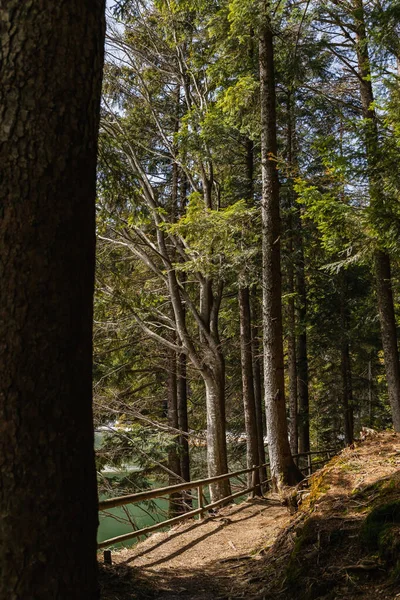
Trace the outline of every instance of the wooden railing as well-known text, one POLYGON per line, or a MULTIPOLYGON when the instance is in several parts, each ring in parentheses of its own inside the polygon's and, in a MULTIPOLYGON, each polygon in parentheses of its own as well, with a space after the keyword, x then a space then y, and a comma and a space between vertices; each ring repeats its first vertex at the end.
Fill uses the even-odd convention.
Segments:
MULTIPOLYGON (((104 548, 154 532, 167 526, 171 526, 185 520, 192 518, 198 514, 201 520, 204 513, 220 506, 236 498, 257 491, 272 480, 267 479, 258 483, 256 478, 257 470, 260 475, 259 479, 261 480, 263 470, 269 468, 269 463, 213 477, 179 484, 137 493, 103 500, 99 504, 99 511, 105 511, 117 507, 140 502, 176 493, 195 489, 197 497, 197 508, 177 516, 144 528, 126 533, 103 541, 98 544, 99 549, 104 548), (250 487, 238 491, 217 501, 208 504, 204 504, 204 487, 219 482, 231 479, 252 472, 252 483, 250 487)), ((298 454, 293 456, 298 464, 303 456, 307 458, 306 468, 310 477, 313 467, 327 462, 338 450, 325 450, 298 454), (326 459, 312 463, 312 455, 326 454, 326 459)))
POLYGON ((175 493, 189 490, 196 489, 198 507, 194 509, 172 518, 142 529, 134 531, 103 541, 98 544, 98 549, 102 548, 147 534, 198 515, 200 519, 205 512, 218 507, 240 496, 253 492, 270 481, 269 479, 256 484, 255 474, 269 465, 265 464, 263 465, 241 470, 205 479, 192 481, 129 495, 104 500, 99 503, 99 511, 103 511, 120 506, 133 503, 137 503, 175 493), (204 498, 203 487, 249 473, 253 473, 251 487, 241 490, 212 503, 204 504, 204 498))

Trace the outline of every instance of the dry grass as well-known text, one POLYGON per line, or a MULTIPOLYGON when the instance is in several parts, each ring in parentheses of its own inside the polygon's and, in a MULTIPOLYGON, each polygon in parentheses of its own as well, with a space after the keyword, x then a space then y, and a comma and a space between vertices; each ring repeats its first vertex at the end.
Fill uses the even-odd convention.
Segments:
POLYGON ((263 501, 254 501, 220 511, 216 517, 199 524, 187 523, 169 532, 156 534, 137 546, 114 555, 115 565, 102 570, 103 600, 127 600, 140 598, 209 600, 213 599, 304 600, 350 600, 358 598, 368 600, 400 598, 400 523, 394 522, 387 526, 386 519, 397 521, 397 502, 400 510, 400 435, 384 432, 345 450, 311 478, 309 488, 298 493, 301 503, 296 514, 290 517, 286 508, 275 498, 263 501), (389 505, 391 518, 387 517, 384 505, 389 505))

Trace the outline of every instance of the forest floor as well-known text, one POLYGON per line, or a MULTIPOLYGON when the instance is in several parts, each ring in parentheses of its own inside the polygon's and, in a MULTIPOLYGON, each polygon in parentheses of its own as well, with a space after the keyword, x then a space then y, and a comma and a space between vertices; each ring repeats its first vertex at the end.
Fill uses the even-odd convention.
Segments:
POLYGON ((299 504, 293 516, 278 496, 252 500, 222 509, 212 518, 183 524, 167 532, 157 533, 132 548, 113 553, 113 566, 101 566, 102 600, 211 600, 216 599, 233 600, 243 598, 250 600, 351 600, 359 598, 367 600, 400 599, 400 435, 385 432, 377 434, 373 433, 364 441, 344 450, 297 489, 288 491, 289 505, 299 504))

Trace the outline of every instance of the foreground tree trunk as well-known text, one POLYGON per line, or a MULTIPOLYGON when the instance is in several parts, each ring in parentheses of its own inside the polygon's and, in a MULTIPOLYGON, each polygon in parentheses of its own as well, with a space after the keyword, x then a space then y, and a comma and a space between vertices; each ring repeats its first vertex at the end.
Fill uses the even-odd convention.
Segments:
POLYGON ((1 65, 0 111, 2 118, 0 149, 2 180, 0 191, 0 335, 2 354, 0 366, 0 598, 12 600, 77 600, 98 598, 96 564, 97 497, 91 400, 92 375, 92 317, 95 239, 95 171, 104 33, 104 2, 94 0, 72 0, 68 2, 4 0, 0 16, 2 56, 1 65))
POLYGON ((277 154, 276 127, 276 104, 275 91, 273 37, 268 15, 264 15, 265 23, 260 32, 259 46, 261 106, 261 149, 262 171, 262 199, 263 307, 264 361, 264 380, 267 429, 272 485, 276 490, 286 484, 295 484, 303 477, 292 459, 288 438, 286 415, 284 380, 284 367, 282 329, 281 281, 280 262, 280 233, 279 186, 276 164, 273 159, 277 154))

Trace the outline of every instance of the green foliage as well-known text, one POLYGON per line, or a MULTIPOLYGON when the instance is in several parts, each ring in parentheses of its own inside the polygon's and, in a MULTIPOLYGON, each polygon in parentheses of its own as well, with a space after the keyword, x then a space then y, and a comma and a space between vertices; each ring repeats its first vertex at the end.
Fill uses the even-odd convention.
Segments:
POLYGON ((256 243, 259 236, 256 232, 257 216, 257 211, 248 207, 244 200, 240 200, 224 209, 214 210, 206 208, 202 196, 195 192, 190 196, 185 215, 176 224, 163 224, 163 228, 171 234, 181 236, 187 245, 188 260, 184 264, 177 263, 176 268, 186 272, 197 271, 205 276, 216 277, 223 280, 227 279, 232 271, 236 273, 241 272, 246 269, 257 251, 256 243))

